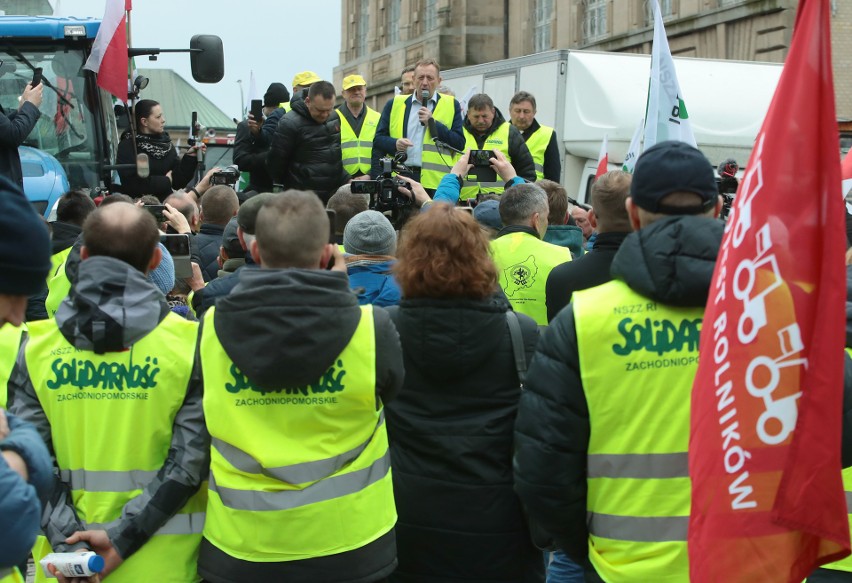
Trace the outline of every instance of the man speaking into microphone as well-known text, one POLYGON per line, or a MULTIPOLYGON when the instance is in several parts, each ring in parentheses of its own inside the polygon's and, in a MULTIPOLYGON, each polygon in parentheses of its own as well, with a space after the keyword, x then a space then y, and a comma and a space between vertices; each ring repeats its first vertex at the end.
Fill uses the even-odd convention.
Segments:
POLYGON ((451 96, 437 93, 436 89, 441 83, 439 63, 432 59, 424 59, 415 64, 414 76, 415 89, 412 95, 399 95, 385 105, 373 141, 371 176, 376 178, 381 172, 380 159, 386 155, 394 155, 398 152, 405 152, 407 156, 406 166, 412 171, 414 179, 421 183, 427 191, 434 192, 443 176, 449 172, 455 161, 454 150, 462 150, 465 144, 463 129, 463 120, 458 102, 451 96))

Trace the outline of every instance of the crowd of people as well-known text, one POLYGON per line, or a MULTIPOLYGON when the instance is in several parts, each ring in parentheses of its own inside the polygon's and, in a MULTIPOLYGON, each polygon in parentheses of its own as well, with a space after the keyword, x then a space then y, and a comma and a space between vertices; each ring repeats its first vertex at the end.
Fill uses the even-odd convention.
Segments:
MULTIPOLYGON (((57 578, 75 583, 99 581, 405 583, 483 582, 688 581, 687 530, 691 494, 687 462, 690 393, 698 362, 698 336, 723 229, 715 169, 700 151, 681 142, 661 142, 640 155, 633 173, 611 170, 593 182, 589 208, 571 204, 563 186, 555 131, 536 122, 536 97, 523 90, 511 99, 508 122, 487 94, 473 96, 464 110, 452 94, 441 91, 440 64, 427 58, 402 71, 400 92, 379 112, 366 106, 366 80, 358 74, 344 77, 339 107, 335 86, 309 71, 296 75, 290 92, 282 83, 271 83, 263 99, 263 120, 250 116, 238 125, 234 159, 250 185, 242 193, 218 181, 219 167, 194 180, 200 143, 179 156, 166 130, 163 108, 153 99, 135 103, 133 125, 118 147, 122 184, 97 204, 86 192, 70 191, 59 200, 55 221, 47 226, 27 204, 14 171, 0 181, 0 511, 0 582, 20 581, 29 555, 37 562, 48 552, 96 551, 106 562, 101 574, 57 578), (624 333, 625 314, 638 323, 651 314, 693 334, 664 357, 624 333), (160 239, 165 233, 188 237, 187 257, 172 255, 160 239), (387 186, 384 157, 401 153, 405 166, 387 186), (147 177, 130 170, 140 152, 149 156, 147 177), (188 259, 192 274, 181 277, 177 264, 188 259), (474 152, 489 151, 484 167, 474 152)), ((852 562, 846 560, 815 572, 810 581, 852 581, 852 562)), ((22 125, 38 93, 28 86, 17 115, 22 125)), ((844 427, 843 462, 852 466, 852 426, 844 427)), ((842 415, 852 423, 851 392, 842 415)))

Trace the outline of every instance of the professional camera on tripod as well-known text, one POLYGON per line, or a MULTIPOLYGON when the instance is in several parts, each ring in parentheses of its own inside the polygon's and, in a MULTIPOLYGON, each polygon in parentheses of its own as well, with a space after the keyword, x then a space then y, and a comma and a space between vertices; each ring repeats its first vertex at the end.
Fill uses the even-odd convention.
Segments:
POLYGON ((409 184, 405 179, 398 176, 393 176, 393 172, 402 173, 407 173, 411 171, 403 164, 407 158, 405 152, 398 152, 393 158, 387 157, 381 159, 382 167, 382 174, 374 180, 355 180, 350 183, 352 193, 369 195, 369 209, 381 212, 391 211, 395 213, 401 208, 411 206, 413 202, 413 194, 409 196, 399 192, 398 188, 402 187, 410 190, 409 184))

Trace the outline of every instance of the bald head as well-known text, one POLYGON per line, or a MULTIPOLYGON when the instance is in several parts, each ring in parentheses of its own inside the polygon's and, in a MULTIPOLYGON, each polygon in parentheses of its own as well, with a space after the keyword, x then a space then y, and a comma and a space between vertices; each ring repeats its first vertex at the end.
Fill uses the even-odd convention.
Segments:
POLYGON ((159 238, 159 233, 155 220, 151 214, 132 204, 124 202, 117 202, 104 207, 100 207, 88 216, 83 226, 83 239, 84 247, 81 251, 81 257, 105 256, 114 258, 125 262, 145 274, 150 269, 159 238))

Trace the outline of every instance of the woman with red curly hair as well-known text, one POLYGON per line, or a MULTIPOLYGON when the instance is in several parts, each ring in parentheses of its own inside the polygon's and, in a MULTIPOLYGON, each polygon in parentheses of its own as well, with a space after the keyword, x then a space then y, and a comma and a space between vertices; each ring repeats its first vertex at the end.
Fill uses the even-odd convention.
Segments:
MULTIPOLYGON (((406 378, 398 397, 386 409, 398 519, 396 530, 399 566, 388 581, 405 583, 451 581, 544 582, 542 554, 532 544, 520 504, 513 491, 512 472, 513 426, 521 392, 506 315, 511 306, 498 287, 496 268, 490 257, 488 241, 473 218, 449 205, 437 203, 411 221, 401 235, 395 275, 404 296, 399 306, 387 309, 396 322, 403 350, 406 378)), ((525 354, 529 362, 539 334, 533 320, 519 313, 525 354)))

